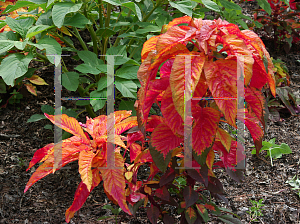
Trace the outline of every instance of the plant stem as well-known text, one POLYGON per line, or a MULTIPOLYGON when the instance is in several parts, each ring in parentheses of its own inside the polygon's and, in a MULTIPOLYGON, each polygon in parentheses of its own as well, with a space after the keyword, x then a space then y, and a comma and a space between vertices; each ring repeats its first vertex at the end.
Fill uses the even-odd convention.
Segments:
MULTIPOLYGON (((95 118, 96 116, 96 115, 93 110, 90 104, 89 105, 85 105, 86 110, 90 116, 90 117, 95 118)), ((83 97, 85 96, 84 94, 84 90, 83 88, 79 83, 78 88, 77 90, 82 98, 83 97)))
POLYGON ((103 28, 102 11, 102 7, 101 9, 102 1, 103 0, 98 0, 99 8, 99 22, 100 28, 103 28))
POLYGON ((73 29, 75 33, 75 35, 79 41, 84 50, 88 51, 88 49, 86 45, 80 35, 76 27, 73 27, 73 29))

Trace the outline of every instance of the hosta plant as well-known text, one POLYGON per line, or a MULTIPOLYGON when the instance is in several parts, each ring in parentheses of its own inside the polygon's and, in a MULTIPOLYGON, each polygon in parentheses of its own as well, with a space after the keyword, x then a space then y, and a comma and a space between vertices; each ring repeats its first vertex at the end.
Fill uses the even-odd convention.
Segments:
MULTIPOLYGON (((214 169, 223 168, 235 180, 240 181, 244 178, 241 169, 245 158, 242 144, 227 131, 226 124, 233 130, 237 128, 236 119, 244 121, 252 136, 258 153, 262 146, 264 119, 263 113, 264 99, 262 88, 267 83, 275 96, 275 84, 272 61, 263 43, 255 33, 248 30, 240 31, 238 27, 220 19, 212 21, 193 18, 186 16, 175 19, 163 27, 160 35, 152 37, 144 43, 141 57, 142 63, 137 74, 141 84, 135 106, 137 113, 137 121, 118 119, 115 113, 115 133, 118 137, 121 132, 131 128, 126 137, 115 138, 115 144, 129 150, 128 163, 124 163, 118 148, 115 149, 116 166, 123 169, 109 170, 94 169, 109 166, 109 160, 105 156, 107 140, 105 116, 93 119, 88 119, 83 131, 77 121, 62 114, 60 127, 76 136, 62 142, 62 165, 78 159, 82 182, 75 194, 75 201, 65 214, 67 222, 82 205, 90 191, 103 179, 106 195, 126 212, 134 215, 140 206, 147 206, 147 214, 151 223, 156 223, 159 218, 165 223, 175 223, 172 213, 180 213, 182 223, 206 222, 213 216, 224 222, 240 223, 227 209, 219 208, 209 196, 226 201, 221 183, 214 174, 214 169), (160 107, 162 116, 153 115, 149 117, 149 111, 154 102, 160 107), (237 107, 238 93, 246 98, 246 108, 237 107), (150 175, 143 181, 138 174, 147 166, 150 175), (165 204, 172 205, 172 212, 165 210, 165 204), (244 75, 244 84, 238 77, 237 72, 244 75), (88 132, 92 139, 83 132, 88 132), (242 86, 242 91, 236 86, 242 86), (190 111, 186 105, 190 104, 190 111), (122 140, 127 141, 125 146, 122 140), (113 175, 118 178, 112 179, 113 175)), ((54 170, 53 145, 50 144, 36 152, 29 168, 39 161, 45 162, 35 172, 26 186, 25 191, 34 183, 54 170)), ((45 115, 54 123, 56 117, 45 115)))

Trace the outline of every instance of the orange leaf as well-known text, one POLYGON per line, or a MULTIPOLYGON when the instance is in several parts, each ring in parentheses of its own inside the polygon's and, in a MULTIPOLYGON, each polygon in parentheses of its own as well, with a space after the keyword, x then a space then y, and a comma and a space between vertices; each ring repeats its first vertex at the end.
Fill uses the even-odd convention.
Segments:
POLYGON ((28 168, 25 170, 27 171, 32 167, 38 162, 44 158, 48 153, 49 152, 53 149, 54 145, 54 143, 51 143, 47 145, 42 148, 39 149, 35 152, 33 157, 29 164, 28 168))
POLYGON ((179 137, 184 135, 184 131, 183 120, 182 118, 176 110, 175 107, 172 96, 171 87, 169 86, 165 92, 162 99, 161 104, 161 111, 163 116, 168 122, 168 124, 172 130, 175 135, 179 136, 179 137))
POLYGON ((208 154, 206 159, 206 163, 209 169, 212 170, 212 167, 214 162, 215 154, 213 150, 214 149, 211 149, 208 154))
MULTIPOLYGON (((125 191, 125 187, 124 168, 120 169, 116 168, 117 169, 101 169, 101 171, 104 183, 104 187, 107 192, 111 195, 113 199, 117 201, 121 209, 131 215, 131 213, 128 207, 126 202, 125 191)), ((115 152, 115 166, 118 167, 124 167, 124 161, 121 154, 117 152, 115 152)), ((108 163, 109 165, 109 160, 108 163)))
POLYGON ((192 94, 194 92, 200 78, 205 60, 205 56, 203 52, 199 54, 194 52, 189 53, 191 61, 187 62, 191 64, 186 65, 186 61, 187 61, 189 57, 185 55, 179 55, 175 57, 175 59, 170 76, 170 84, 172 92, 173 101, 176 102, 175 107, 179 114, 184 119, 185 100, 189 100, 189 97, 184 95, 184 92, 188 90, 186 90, 186 85, 190 86, 192 94), (190 82, 186 84, 186 79, 185 81, 187 75, 192 75, 188 78, 190 82), (190 68, 190 72, 185 69, 190 68))
POLYGON ((205 204, 205 206, 204 204, 205 208, 210 209, 208 210, 216 211, 215 207, 214 206, 209 204, 205 204))
POLYGON ((186 209, 185 212, 185 216, 188 221, 188 223, 194 223, 196 221, 197 217, 195 210, 191 207, 190 207, 186 209))
POLYGON ((143 148, 138 144, 134 142, 134 144, 133 142, 130 146, 130 161, 133 162, 136 158, 142 151, 141 149, 143 148))
POLYGON ((161 35, 157 36, 154 36, 147 40, 143 45, 142 51, 141 54, 141 58, 142 62, 146 59, 149 53, 149 52, 157 50, 156 49, 156 44, 158 39, 161 35))
POLYGON ((31 84, 24 84, 29 92, 34 95, 37 96, 37 91, 35 86, 31 84))
POLYGON ((232 138, 228 132, 219 127, 218 126, 217 133, 217 137, 221 142, 227 151, 228 152, 229 152, 231 144, 232 138))
POLYGON ((115 134, 119 135, 124 132, 133 127, 138 126, 137 117, 135 116, 131 117, 130 117, 124 120, 119 123, 116 123, 115 126, 115 134))
POLYGON ((27 79, 28 80, 32 83, 38 85, 49 85, 43 80, 45 79, 43 79, 37 75, 31 75, 33 76, 27 79))
POLYGON ((174 134, 168 125, 164 123, 161 123, 156 127, 151 135, 151 142, 152 146, 154 146, 156 150, 162 153, 165 159, 168 153, 172 150, 179 146, 182 141, 183 140, 175 135, 174 134))
POLYGON ((82 139, 85 143, 89 143, 89 141, 85 134, 84 134, 83 130, 78 122, 75 118, 67 116, 66 114, 59 115, 53 116, 54 115, 49 115, 45 113, 44 115, 54 124, 66 131, 82 139))
POLYGON ((222 113, 224 114, 226 119, 231 126, 236 127, 237 103, 236 99, 229 99, 227 100, 223 98, 237 98, 237 76, 236 78, 237 70, 237 62, 234 60, 228 60, 220 59, 214 62, 207 62, 204 67, 205 74, 208 86, 214 98, 220 98, 217 100, 215 100, 222 113))
POLYGON ((162 33, 164 33, 168 31, 171 27, 181 24, 186 23, 190 24, 191 22, 193 25, 193 21, 191 17, 187 16, 183 16, 183 17, 176 18, 174 19, 170 22, 169 23, 168 25, 163 25, 161 32, 162 33))
POLYGON ((206 210, 204 206, 205 205, 200 204, 196 204, 196 206, 197 210, 203 214, 207 211, 206 210))
POLYGON ((92 186, 92 168, 91 170, 93 158, 95 157, 95 154, 91 151, 81 151, 79 155, 79 163, 78 161, 79 167, 79 173, 81 174, 81 178, 83 183, 86 184, 88 191, 90 191, 92 186))
POLYGON ((202 108, 198 106, 193 114, 195 121, 193 122, 195 122, 192 134, 193 148, 198 155, 201 155, 203 151, 204 152, 206 148, 210 148, 212 145, 217 131, 218 125, 220 118, 220 112, 212 108, 206 107, 207 108, 202 108))
POLYGON ((69 223, 71 218, 74 216, 75 212, 79 210, 82 206, 86 200, 92 190, 97 186, 98 186, 102 179, 100 174, 98 170, 97 169, 93 169, 92 172, 93 179, 90 191, 87 188, 86 184, 84 184, 81 180, 81 183, 79 184, 74 196, 74 200, 72 204, 66 211, 65 215, 66 219, 65 219, 67 223, 69 223))

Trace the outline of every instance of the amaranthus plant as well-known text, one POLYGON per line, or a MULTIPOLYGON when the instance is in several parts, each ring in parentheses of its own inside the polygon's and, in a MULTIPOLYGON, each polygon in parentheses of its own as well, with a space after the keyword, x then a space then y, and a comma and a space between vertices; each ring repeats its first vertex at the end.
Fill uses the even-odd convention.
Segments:
MULTIPOLYGON (((163 209, 165 204, 172 205, 181 217, 181 223, 192 223, 209 220, 209 214, 225 222, 230 220, 235 223, 241 223, 236 219, 224 213, 232 213, 226 209, 218 208, 214 202, 206 197, 207 193, 216 198, 227 202, 221 182, 215 176, 214 169, 223 168, 235 180, 240 181, 244 178, 241 170, 234 169, 244 161, 243 146, 221 124, 229 124, 233 129, 237 128, 236 119, 243 120, 243 113, 245 123, 251 134, 258 153, 262 146, 264 119, 263 113, 264 97, 261 91, 265 83, 270 86, 272 94, 275 95, 275 85, 272 61, 261 39, 253 32, 248 30, 240 31, 238 27, 220 19, 212 21, 192 18, 187 16, 175 19, 163 27, 161 35, 152 37, 144 44, 141 57, 143 62, 138 71, 138 75, 141 85, 135 105, 137 112, 137 121, 118 119, 115 113, 115 136, 130 128, 126 138, 115 138, 115 144, 129 150, 130 164, 125 164, 117 148, 115 154, 116 165, 122 169, 110 170, 94 169, 104 167, 110 163, 105 157, 107 140, 106 116, 87 120, 85 129, 93 138, 88 138, 77 121, 64 115, 60 118, 63 122, 59 126, 75 135, 62 143, 62 165, 79 158, 79 170, 82 182, 75 194, 75 201, 65 214, 67 222, 82 205, 90 191, 103 179, 107 196, 129 214, 135 214, 138 208, 143 205, 147 208, 148 219, 154 224, 160 218, 166 223, 175 223, 172 215, 163 209), (236 100, 241 91, 236 87, 241 84, 244 89, 247 108, 238 108, 236 100), (150 166, 149 178, 141 180, 138 174, 140 166, 150 166), (150 109, 154 102, 161 108, 162 116, 153 115, 148 117, 150 109), (244 77, 244 84, 237 80, 238 70, 244 77), (186 102, 191 104, 191 115, 186 116, 187 111, 186 102), (192 131, 191 137, 184 140, 185 130, 192 131), (186 186, 176 183, 179 178, 186 180, 186 186), (123 145, 122 139, 127 141, 127 145, 123 145), (215 153, 219 154, 219 159, 215 159, 215 153), (185 150, 191 146, 192 152, 185 150), (205 97, 211 100, 201 100, 205 97)), ((53 143, 36 152, 29 167, 39 161, 45 162, 36 170, 26 187, 25 191, 34 183, 54 170, 53 143)), ((54 124, 56 117, 46 115, 54 124)), ((121 113, 124 119, 126 112, 114 112, 121 113)))

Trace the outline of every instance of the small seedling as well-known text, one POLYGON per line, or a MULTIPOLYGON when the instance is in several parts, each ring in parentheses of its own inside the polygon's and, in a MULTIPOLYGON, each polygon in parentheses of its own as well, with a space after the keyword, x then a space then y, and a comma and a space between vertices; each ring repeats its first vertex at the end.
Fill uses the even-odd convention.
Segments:
MULTIPOLYGON (((267 150, 267 153, 266 157, 269 156, 271 161, 271 165, 273 166, 273 164, 272 160, 274 159, 281 158, 283 154, 288 154, 292 153, 292 152, 290 148, 287 144, 283 143, 280 146, 276 144, 275 143, 276 138, 274 138, 269 141, 270 142, 265 141, 264 140, 262 144, 263 146, 260 151, 260 152, 263 150, 267 150)), ((256 154, 256 149, 255 149, 253 150, 252 150, 251 154, 256 154)))
POLYGON ((300 178, 299 180, 298 175, 296 175, 290 180, 285 182, 288 183, 292 188, 293 186, 292 190, 297 190, 297 194, 300 198, 300 178))
MULTIPOLYGON (((121 208, 113 208, 113 206, 109 205, 105 205, 101 208, 111 210, 112 214, 114 214, 115 221, 117 224, 117 217, 122 210, 121 208)), ((97 219, 100 220, 104 220, 112 217, 110 216, 103 216, 97 219)))
POLYGON ((24 98, 23 97, 23 95, 15 90, 11 93, 9 93, 13 95, 9 98, 9 103, 11 104, 20 103, 20 99, 24 98))
POLYGON ((263 199, 261 199, 257 202, 258 201, 252 200, 250 198, 250 202, 251 202, 253 206, 249 209, 251 210, 246 212, 250 215, 250 224, 253 221, 258 221, 257 218, 264 215, 262 213, 263 208, 260 208, 266 205, 262 204, 263 199))
POLYGON ((19 163, 17 164, 21 167, 22 167, 26 166, 25 161, 26 163, 26 159, 21 159, 23 158, 18 157, 19 163))

